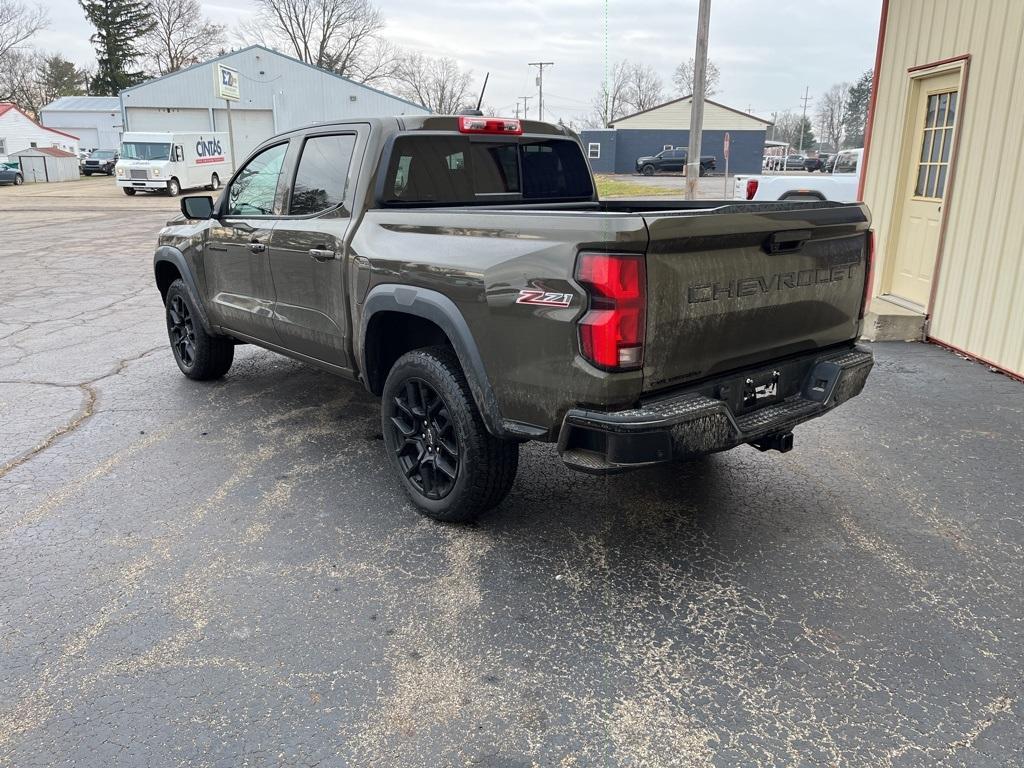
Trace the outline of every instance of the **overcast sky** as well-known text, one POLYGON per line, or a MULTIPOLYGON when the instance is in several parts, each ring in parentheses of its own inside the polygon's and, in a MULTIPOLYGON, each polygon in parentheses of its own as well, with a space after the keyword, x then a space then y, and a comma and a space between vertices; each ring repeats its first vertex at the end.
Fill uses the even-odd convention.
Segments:
MULTIPOLYGON (((622 59, 651 64, 666 82, 666 96, 672 96, 671 74, 678 63, 693 56, 698 0, 607 0, 607 38, 605 32, 605 3, 600 0, 377 0, 387 22, 386 35, 396 43, 433 55, 454 57, 477 75, 477 88, 487 70, 492 73, 485 100, 502 114, 513 114, 516 96, 536 94, 535 69, 527 66, 527 61, 555 61, 555 67, 545 70, 546 118, 571 118, 587 115, 608 65, 622 59)), ((809 86, 812 99, 837 82, 854 80, 873 63, 881 0, 712 0, 709 55, 723 73, 715 101, 771 119, 772 112, 799 111, 805 86, 809 86)), ((36 40, 36 45, 50 52, 59 52, 80 64, 95 62, 88 36, 92 33, 76 0, 42 0, 51 17, 51 27, 36 40)), ((251 0, 202 0, 211 19, 230 27, 252 12, 251 0)), ((530 104, 530 117, 536 116, 536 98, 530 104)))

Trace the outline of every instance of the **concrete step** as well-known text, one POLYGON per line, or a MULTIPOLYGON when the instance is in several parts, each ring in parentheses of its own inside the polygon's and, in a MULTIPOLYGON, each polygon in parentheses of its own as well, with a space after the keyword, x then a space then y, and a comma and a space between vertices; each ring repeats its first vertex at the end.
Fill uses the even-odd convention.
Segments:
POLYGON ((884 297, 874 297, 871 302, 865 317, 861 339, 868 341, 920 341, 924 339, 926 318, 923 313, 912 310, 888 300, 884 297))

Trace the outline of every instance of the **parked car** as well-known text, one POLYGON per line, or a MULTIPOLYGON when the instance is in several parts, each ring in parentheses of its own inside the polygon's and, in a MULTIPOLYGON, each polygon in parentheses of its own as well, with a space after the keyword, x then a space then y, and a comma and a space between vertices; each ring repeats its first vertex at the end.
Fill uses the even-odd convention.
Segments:
POLYGON ((95 174, 104 174, 110 176, 114 174, 116 164, 119 157, 118 151, 110 150, 96 150, 91 153, 82 166, 82 173, 87 176, 95 174))
POLYGON ((757 201, 821 201, 856 202, 860 176, 862 149, 840 151, 834 160, 836 170, 831 177, 810 178, 805 176, 770 175, 754 176, 738 175, 734 177, 733 199, 757 201))
POLYGON ((824 168, 830 155, 829 153, 819 153, 815 158, 808 157, 804 159, 804 170, 810 172, 819 171, 824 172, 824 168))
POLYGON ((786 156, 776 155, 768 156, 763 165, 765 170, 773 170, 777 171, 788 170, 803 170, 805 157, 799 154, 791 154, 786 156))
MULTIPOLYGON (((635 165, 637 173, 650 176, 660 172, 682 172, 687 164, 688 150, 681 148, 665 149, 656 155, 637 158, 635 165)), ((700 176, 705 176, 716 168, 716 156, 701 156, 700 171, 700 176)))
POLYGON ((4 163, 0 163, 0 184, 10 184, 18 186, 24 183, 24 177, 19 167, 9 165, 4 163))
POLYGON ((186 378, 217 379, 231 368, 236 342, 251 342, 356 381, 381 398, 382 449, 402 487, 422 513, 440 520, 466 521, 501 502, 514 482, 521 443, 531 440, 553 442, 567 467, 589 473, 617 472, 751 444, 761 450, 790 450, 795 426, 831 410, 860 392, 872 365, 872 353, 857 346, 870 266, 868 210, 862 205, 598 200, 583 145, 569 129, 542 122, 490 117, 406 116, 318 124, 272 137, 254 150, 218 196, 184 197, 181 217, 160 231, 154 265, 174 359, 186 378))

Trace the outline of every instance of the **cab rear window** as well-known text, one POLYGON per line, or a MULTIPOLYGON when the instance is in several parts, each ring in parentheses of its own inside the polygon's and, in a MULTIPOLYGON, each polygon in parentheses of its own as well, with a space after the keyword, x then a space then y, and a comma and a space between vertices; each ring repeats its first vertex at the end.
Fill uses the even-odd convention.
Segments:
POLYGON ((498 138, 457 136, 408 136, 396 137, 379 189, 380 203, 391 206, 412 205, 456 205, 553 200, 590 200, 593 192, 588 166, 577 143, 563 139, 498 138))

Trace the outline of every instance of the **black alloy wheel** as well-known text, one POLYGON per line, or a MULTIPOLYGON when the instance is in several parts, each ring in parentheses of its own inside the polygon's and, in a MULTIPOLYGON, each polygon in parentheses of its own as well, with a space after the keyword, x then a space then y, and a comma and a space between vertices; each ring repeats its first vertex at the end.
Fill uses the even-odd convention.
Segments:
POLYGON ((184 366, 190 367, 195 363, 196 349, 196 339, 195 330, 191 313, 182 296, 174 295, 168 305, 168 323, 172 345, 184 366))
POLYGON ((454 422, 447 404, 436 390, 423 379, 409 377, 393 398, 390 414, 399 466, 413 486, 427 499, 438 500, 445 498, 453 489, 460 472, 460 448, 454 422))

